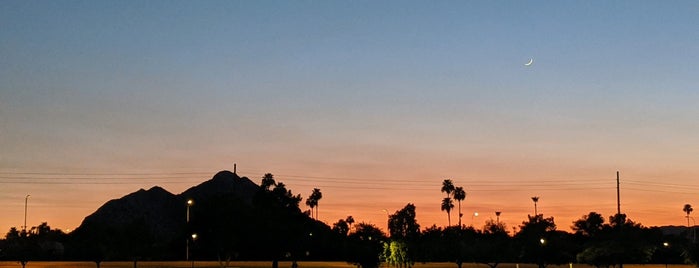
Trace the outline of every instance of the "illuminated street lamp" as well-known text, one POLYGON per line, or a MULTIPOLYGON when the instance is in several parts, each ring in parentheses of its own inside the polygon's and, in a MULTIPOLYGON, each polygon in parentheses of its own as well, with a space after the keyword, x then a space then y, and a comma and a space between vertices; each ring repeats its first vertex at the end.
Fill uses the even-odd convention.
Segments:
MULTIPOLYGON (((195 233, 194 232, 191 236, 192 241, 194 242, 197 238, 197 234, 195 233)), ((194 260, 192 257, 191 263, 191 267, 194 268, 194 260)))
POLYGON ((474 212, 472 215, 472 223, 471 225, 475 227, 475 220, 474 222, 475 217, 479 216, 479 213, 478 212, 474 212))
POLYGON ((668 256, 669 254, 668 249, 670 245, 668 242, 663 242, 663 246, 666 250, 665 251, 664 258, 665 256, 665 268, 668 268, 668 256))
MULTIPOLYGON (((188 199, 186 203, 186 219, 187 227, 189 226, 190 218, 190 208, 193 204, 193 200, 192 199, 188 199)), ((189 239, 186 239, 186 260, 189 260, 189 239)), ((196 234, 193 234, 192 236, 193 240, 196 236, 196 234)))
POLYGON ((189 223, 190 215, 190 208, 193 204, 193 200, 189 199, 188 201, 187 199, 187 209, 186 218, 186 222, 189 223))

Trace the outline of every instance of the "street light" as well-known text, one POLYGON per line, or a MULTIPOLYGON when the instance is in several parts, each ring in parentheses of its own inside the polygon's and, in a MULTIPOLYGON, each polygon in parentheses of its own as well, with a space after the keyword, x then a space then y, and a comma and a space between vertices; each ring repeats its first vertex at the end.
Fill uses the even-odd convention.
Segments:
POLYGON ((668 266, 668 258, 669 252, 668 252, 669 250, 668 249, 670 245, 668 242, 663 242, 663 247, 666 249, 665 252, 664 256, 665 260, 665 268, 669 267, 668 266))
POLYGON ((25 208, 24 219, 24 223, 23 230, 25 233, 26 235, 27 221, 27 210, 28 198, 30 197, 29 193, 25 198, 25 208))
POLYGON ((479 216, 479 213, 478 212, 474 212, 472 215, 472 222, 471 226, 475 227, 475 220, 474 222, 475 217, 479 216))
MULTIPOLYGON (((194 232, 191 236, 192 241, 194 242, 197 238, 197 234, 195 233, 194 232)), ((194 268, 194 258, 192 258, 191 263, 191 267, 194 268)))
POLYGON ((390 217, 389 213, 387 209, 382 209, 382 211, 386 213, 387 217, 387 228, 386 230, 387 234, 390 234, 389 226, 390 224, 390 217))
POLYGON ((187 199, 187 209, 186 218, 186 222, 189 223, 190 215, 190 208, 193 204, 193 200, 189 199, 188 201, 187 199))
MULTIPOLYGON (((189 227, 190 217, 190 208, 193 204, 193 200, 192 199, 188 199, 186 203, 186 221, 187 227, 189 227)), ((189 260, 189 240, 187 237, 186 242, 186 260, 189 260)), ((197 234, 193 234, 191 238, 195 238, 197 234)))

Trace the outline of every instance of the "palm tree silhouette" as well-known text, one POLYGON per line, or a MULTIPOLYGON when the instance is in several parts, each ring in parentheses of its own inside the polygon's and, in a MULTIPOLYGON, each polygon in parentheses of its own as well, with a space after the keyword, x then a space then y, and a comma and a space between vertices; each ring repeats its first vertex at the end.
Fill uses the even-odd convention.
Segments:
POLYGON ((454 207, 452 199, 449 197, 447 197, 442 200, 441 209, 442 211, 446 211, 448 215, 448 226, 451 226, 450 221, 450 212, 453 207, 454 207))
POLYGON ((270 187, 275 185, 275 181, 273 178, 273 174, 269 173, 267 173, 263 176, 260 187, 266 191, 269 191, 270 187))
POLYGON ((319 217, 318 216, 319 200, 322 199, 322 194, 319 188, 314 188, 312 194, 310 194, 314 197, 315 203, 316 215, 315 217, 317 221, 319 217))
POLYGON ((319 201, 315 200, 313 194, 311 194, 307 199, 305 203, 307 203, 305 204, 311 208, 310 213, 312 218, 315 219, 313 211, 316 206, 318 202, 319 201))
POLYGON ((311 209, 311 217, 317 220, 318 220, 318 205, 319 201, 322 197, 322 194, 318 188, 314 188, 312 192, 308 198, 307 197, 306 205, 308 205, 311 209), (315 217, 313 211, 315 207, 315 217))
POLYGON ((497 218, 497 222, 499 225, 499 216, 501 215, 501 211, 497 211, 495 213, 497 218))
POLYGON ((683 208, 683 210, 686 214, 687 219, 687 223, 688 229, 690 226, 690 221, 689 223, 690 217, 690 213, 693 212, 693 208, 692 208, 691 204, 685 204, 683 208))
POLYGON ((538 214, 537 207, 537 203, 539 199, 539 197, 537 196, 531 197, 532 201, 533 199, 535 210, 535 216, 534 214, 535 218, 538 214))
POLYGON ((456 187, 454 190, 453 195, 454 199, 458 201, 459 215, 459 227, 463 226, 462 225, 461 220, 463 215, 461 211, 461 201, 466 199, 466 194, 465 190, 461 187, 456 187))
POLYGON ((451 179, 445 179, 442 184, 441 192, 445 192, 447 195, 447 197, 451 197, 451 193, 455 190, 455 188, 451 179))
POLYGON ((351 233, 351 229, 352 225, 355 221, 353 217, 354 216, 349 215, 349 217, 348 215, 345 221, 349 226, 349 230, 351 233))

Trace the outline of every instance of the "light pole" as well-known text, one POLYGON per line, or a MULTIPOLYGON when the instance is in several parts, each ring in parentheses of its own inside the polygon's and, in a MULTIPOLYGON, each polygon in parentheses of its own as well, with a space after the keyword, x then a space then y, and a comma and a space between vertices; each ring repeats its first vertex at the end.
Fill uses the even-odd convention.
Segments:
MULTIPOLYGON (((191 236, 192 241, 194 242, 197 238, 197 234, 195 233, 194 232, 191 236)), ((191 263, 191 267, 194 268, 194 258, 192 258, 191 263)))
POLYGON ((386 231, 389 236, 390 234, 390 229, 389 231, 390 221, 390 217, 389 213, 387 209, 382 209, 382 211, 386 213, 387 217, 387 227, 386 231))
POLYGON ((495 214, 496 214, 497 224, 499 224, 499 218, 501 214, 501 211, 496 211, 495 214))
POLYGON ((472 222, 471 226, 474 227, 475 227, 475 217, 479 216, 479 213, 478 212, 474 212, 472 215, 472 222))
POLYGON ((669 255, 668 251, 670 244, 667 242, 663 242, 663 244, 662 244, 665 249, 664 256, 665 264, 665 268, 668 268, 668 255, 669 255))
POLYGON ((27 196, 26 194, 25 200, 24 223, 23 230, 25 233, 26 235, 27 221, 27 212, 28 198, 30 197, 29 193, 27 196))
MULTIPOLYGON (((193 204, 193 200, 189 199, 186 203, 186 221, 187 229, 189 229, 190 213, 190 208, 193 204)), ((186 238, 186 260, 189 260, 189 238, 186 238)), ((192 238, 194 238, 196 237, 195 233, 193 236, 192 234, 192 238)))

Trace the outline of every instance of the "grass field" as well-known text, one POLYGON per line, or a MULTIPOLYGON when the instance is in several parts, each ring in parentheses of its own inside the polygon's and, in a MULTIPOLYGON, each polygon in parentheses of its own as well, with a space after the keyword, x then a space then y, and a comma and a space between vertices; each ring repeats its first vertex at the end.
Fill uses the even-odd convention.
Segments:
MULTIPOLYGON (((29 262, 26 267, 29 268, 94 268, 97 266, 92 262, 29 262)), ((192 267, 192 263, 181 261, 179 262, 139 262, 137 267, 142 268, 181 268, 192 267)), ((344 262, 299 262, 299 268, 352 268, 357 267, 344 262)), ((237 267, 240 268, 271 268, 271 262, 230 262, 229 268, 237 267)), ((417 263, 412 267, 417 268, 456 268, 457 266, 453 263, 417 263)), ((133 268, 133 262, 103 262, 100 268, 133 268)), ((497 268, 535 268, 538 266, 531 264, 501 264, 497 268)), ((221 266, 216 262, 194 262, 194 267, 201 268, 216 268, 221 266)), ((646 265, 624 265, 625 268, 666 268, 665 264, 648 264, 646 265)), ((21 267, 18 262, 0 262, 0 268, 13 267, 21 267)), ((466 263, 461 267, 466 268, 489 268, 488 266, 481 264, 466 263)), ((696 268, 692 265, 668 265, 668 268, 696 268)), ((283 268, 292 267, 290 262, 280 262, 278 267, 283 268)), ((573 264, 573 268, 595 268, 591 266, 580 264, 573 264)), ((551 265, 546 268, 570 268, 570 265, 565 265, 557 266, 551 265)), ((384 265, 380 267, 388 267, 384 265)))

